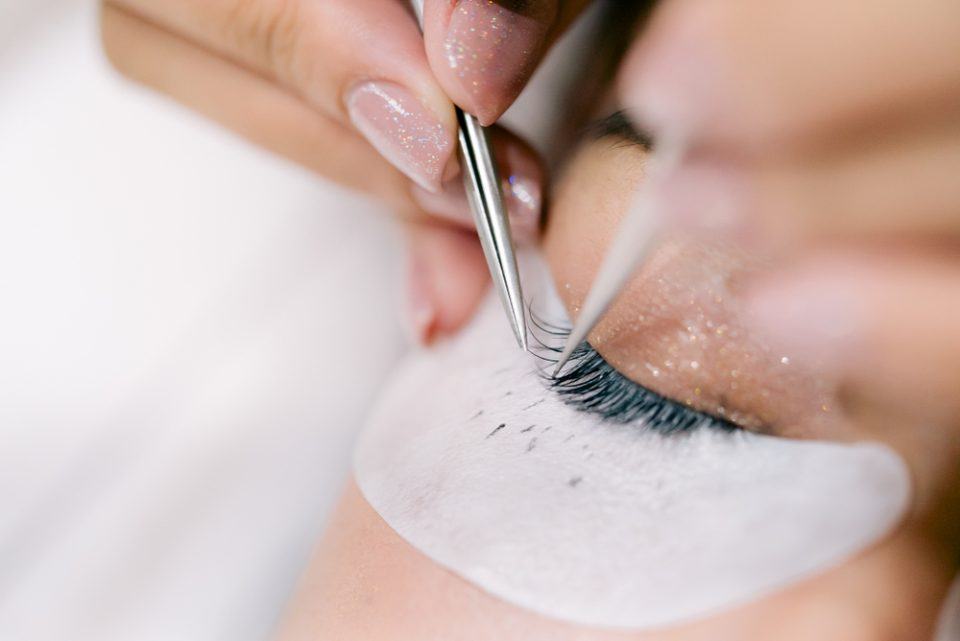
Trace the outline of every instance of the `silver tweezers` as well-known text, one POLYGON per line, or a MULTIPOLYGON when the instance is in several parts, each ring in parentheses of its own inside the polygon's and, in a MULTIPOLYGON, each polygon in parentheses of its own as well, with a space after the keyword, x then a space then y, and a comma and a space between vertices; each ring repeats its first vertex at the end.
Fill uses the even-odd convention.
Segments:
POLYGON ((554 377, 558 376, 575 351, 585 340, 626 286, 634 274, 646 261, 661 241, 663 213, 656 211, 657 202, 654 196, 657 179, 674 170, 684 160, 686 147, 681 140, 667 142, 658 156, 651 158, 647 175, 631 207, 616 232, 581 309, 580 313, 555 366, 554 377))
MULTIPOLYGON (((475 117, 456 107, 456 115, 459 126, 459 142, 464 184, 482 247, 493 281, 519 346, 524 350, 528 349, 526 317, 517 261, 512 240, 499 172, 492 154, 490 142, 486 131, 475 117)), ((423 24, 423 0, 412 0, 412 6, 422 30, 423 24)))

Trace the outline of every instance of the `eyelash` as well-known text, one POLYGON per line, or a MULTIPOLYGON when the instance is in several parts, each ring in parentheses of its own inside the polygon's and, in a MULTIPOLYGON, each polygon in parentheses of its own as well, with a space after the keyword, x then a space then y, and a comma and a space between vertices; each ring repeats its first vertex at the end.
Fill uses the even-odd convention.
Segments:
MULTIPOLYGON (((628 379, 615 369, 587 342, 577 347, 562 374, 555 377, 545 371, 546 385, 566 404, 579 411, 600 416, 603 420, 621 424, 642 421, 646 428, 667 435, 690 432, 700 428, 706 428, 727 432, 740 429, 735 423, 699 411, 654 392, 628 379)), ((585 133, 594 139, 614 138, 628 145, 636 145, 650 152, 653 147, 653 138, 634 124, 622 109, 590 126, 585 133)), ((554 326, 532 316, 533 323, 539 331, 562 343, 570 331, 554 326)), ((541 358, 554 362, 561 349, 547 344, 538 337, 537 341, 548 355, 541 358)))
MULTIPOLYGON (((600 416, 603 420, 621 424, 642 421, 645 427, 665 435, 687 433, 703 427, 727 432, 739 429, 735 424, 694 409, 656 393, 626 378, 612 366, 587 342, 577 347, 563 372, 555 377, 544 372, 548 387, 566 404, 580 411, 600 416)), ((536 322, 538 329, 555 337, 564 337, 568 331, 545 327, 536 322)), ((538 340, 545 351, 555 354, 561 350, 538 340)))
POLYGON ((624 110, 619 110, 606 117, 589 125, 585 132, 588 137, 598 140, 610 138, 618 140, 627 145, 636 145, 648 152, 652 151, 654 146, 653 137, 634 123, 624 110))

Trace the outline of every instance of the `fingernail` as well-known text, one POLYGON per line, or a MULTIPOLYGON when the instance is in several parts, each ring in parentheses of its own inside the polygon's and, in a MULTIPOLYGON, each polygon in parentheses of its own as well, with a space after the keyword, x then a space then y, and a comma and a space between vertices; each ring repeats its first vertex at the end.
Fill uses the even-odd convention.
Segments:
POLYGON ((661 213, 667 226, 702 237, 745 243, 752 240, 751 228, 746 224, 746 209, 748 205, 747 188, 742 174, 737 169, 706 162, 692 162, 682 164, 668 173, 658 177, 656 188, 661 204, 661 213))
MULTIPOLYGON (((534 241, 539 235, 543 200, 542 173, 537 165, 520 156, 500 166, 505 177, 501 179, 505 203, 509 215, 511 230, 514 241, 525 244, 534 241)), ((424 211, 464 227, 473 228, 475 224, 462 180, 457 179, 445 184, 441 192, 435 193, 427 191, 416 185, 412 187, 413 198, 424 211)))
POLYGON ((407 273, 406 330, 411 341, 423 345, 428 343, 435 330, 437 315, 437 310, 433 302, 432 293, 426 268, 422 258, 412 251, 408 256, 407 273))
POLYGON ((793 358, 803 359, 818 366, 842 366, 854 351, 862 323, 863 313, 859 306, 854 283, 832 268, 771 276, 747 289, 744 300, 745 320, 752 336, 769 347, 793 358))
POLYGON ((346 103, 350 118, 354 125, 384 157, 407 176, 426 190, 437 191, 454 149, 454 141, 437 117, 407 89, 394 83, 382 81, 373 81, 364 83, 354 88, 347 97, 346 103))
POLYGON ((556 3, 551 0, 532 2, 525 0, 459 0, 451 16, 444 45, 444 49, 449 66, 458 78, 471 103, 463 106, 478 117, 483 125, 493 124, 519 94, 535 69, 544 49, 549 26, 556 14, 556 3))
POLYGON ((502 147, 501 171, 503 175, 503 189, 511 223, 512 232, 517 242, 526 243, 533 242, 539 235, 543 210, 544 174, 538 162, 531 156, 530 152, 519 145, 509 144, 502 147))

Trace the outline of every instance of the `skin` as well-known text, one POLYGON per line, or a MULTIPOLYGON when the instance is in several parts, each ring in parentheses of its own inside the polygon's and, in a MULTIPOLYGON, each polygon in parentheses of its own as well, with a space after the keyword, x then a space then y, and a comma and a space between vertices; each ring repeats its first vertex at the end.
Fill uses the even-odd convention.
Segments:
MULTIPOLYGON (((952 169, 960 162, 960 7, 954 0, 859 2, 768 0, 662 0, 631 55, 621 82, 621 103, 663 140, 685 141, 687 159, 666 182, 663 210, 672 222, 711 236, 722 233, 753 242, 762 254, 799 252, 792 266, 756 285, 757 306, 780 310, 784 306, 761 302, 774 296, 819 304, 822 319, 831 311, 848 324, 857 315, 836 302, 853 299, 862 316, 893 321, 858 328, 865 344, 860 373, 892 370, 906 361, 890 346, 945 332, 960 316, 955 238, 960 228, 960 185, 952 169), (948 261, 930 261, 930 247, 902 254, 900 264, 862 271, 862 259, 850 264, 848 247, 833 255, 807 255, 834 240, 884 242, 908 238, 953 248, 948 261), (910 314, 898 303, 932 279, 950 306, 913 306, 910 314)), ((384 200, 406 220, 437 222, 411 194, 411 181, 382 158, 348 121, 344 97, 352 83, 371 77, 391 80, 414 92, 451 140, 456 130, 451 101, 491 123, 510 105, 548 48, 589 2, 585 0, 497 0, 494 4, 540 36, 484 82, 483 91, 469 91, 447 56, 446 38, 461 2, 426 0, 424 37, 397 0, 332 0, 324 2, 257 0, 175 1, 103 0, 102 31, 107 56, 123 74, 167 94, 256 142, 326 177, 384 200)), ((459 290, 447 274, 449 267, 435 258, 455 254, 456 235, 422 233, 420 225, 410 229, 418 247, 436 243, 446 247, 422 258, 428 277, 410 289, 427 293, 429 322, 418 322, 422 342, 455 329, 468 319, 482 292, 469 284, 485 270, 482 261, 463 256, 463 294, 443 297, 440 290, 459 290)), ((938 368, 920 367, 897 380, 919 381, 918 390, 956 390, 960 375, 946 381, 947 368, 960 357, 960 338, 926 342, 922 363, 938 363, 938 368)), ((786 343, 815 332, 799 332, 783 316, 758 323, 754 329, 786 343)), ((857 387, 881 390, 884 397, 898 391, 873 379, 857 387)), ((451 154, 444 176, 448 188, 458 168, 451 154)), ((481 53, 482 45, 466 43, 465 54, 481 53)))
MULTIPOLYGON (((468 84, 450 66, 446 52, 447 34, 455 17, 455 4, 444 0, 425 1, 425 35, 420 31, 406 3, 398 0, 167 0, 103 0, 101 7, 101 29, 106 56, 122 74, 169 96, 265 148, 335 182, 383 201, 404 221, 413 258, 408 272, 409 326, 414 339, 428 343, 439 334, 455 330, 467 320, 486 289, 475 284, 487 274, 486 263, 477 251, 463 251, 463 231, 473 229, 465 197, 459 192, 454 102, 491 125, 513 102, 550 47, 589 2, 585 0, 498 1, 489 5, 503 10, 496 25, 519 24, 536 40, 523 45, 514 31, 503 46, 516 46, 511 65, 489 72, 481 92, 467 91, 468 84), (416 169, 404 163, 391 164, 354 123, 349 112, 351 90, 366 81, 389 83, 412 97, 446 143, 438 161, 444 171, 429 179, 428 189, 448 195, 444 200, 418 198, 412 177, 416 169), (451 197, 458 215, 449 216, 451 197)), ((538 157, 520 139, 501 131, 496 142, 504 176, 518 171, 526 181, 543 184, 538 157)), ((517 213, 527 218, 520 226, 536 230, 540 209, 517 213)), ((469 57, 485 40, 460 39, 464 55, 469 57)), ((410 142, 419 156, 434 153, 426 144, 410 142)), ((480 30, 490 28, 479 11, 474 22, 480 30)), ((469 34, 471 24, 460 22, 460 31, 469 34)))
MULTIPOLYGON (((773 0, 665 0, 634 50, 620 84, 619 100, 664 141, 684 140, 690 152, 661 188, 663 215, 689 233, 727 236, 770 262, 761 274, 728 265, 737 309, 723 308, 754 342, 703 359, 730 371, 728 359, 758 353, 736 395, 719 370, 644 380, 644 363, 667 358, 679 319, 662 309, 660 323, 636 333, 609 325, 592 338, 606 357, 641 382, 711 412, 727 405, 748 428, 784 434, 848 439, 866 435, 892 444, 907 460, 916 479, 915 511, 892 538, 842 567, 756 603, 668 633, 618 636, 548 622, 484 596, 406 548, 351 490, 318 558, 302 595, 281 638, 512 638, 794 638, 925 639, 957 553, 957 462, 960 374, 960 263, 955 236, 960 229, 960 195, 954 173, 959 151, 960 45, 958 5, 950 0, 877 3, 773 0), (797 381, 767 375, 781 353, 797 360, 797 381), (791 393, 782 404, 764 403, 763 390, 777 381, 791 393), (348 583, 358 566, 367 569, 360 582, 348 583), (829 417, 816 413, 826 394, 829 417), (818 373, 817 380, 805 379, 801 366, 818 373), (446 608, 427 607, 442 598, 446 608)), ((493 106, 473 105, 447 69, 430 69, 443 57, 441 31, 453 17, 447 2, 428 3, 426 52, 408 14, 390 0, 356 0, 318 3, 221 0, 215 2, 112 0, 103 6, 103 32, 108 56, 121 71, 180 100, 251 139, 319 173, 383 199, 417 224, 410 232, 430 247, 417 289, 427 292, 429 320, 416 323, 422 341, 466 321, 482 291, 480 254, 462 251, 463 233, 432 222, 412 199, 409 180, 377 154, 346 118, 343 96, 349 84, 374 72, 414 91, 453 136, 452 98, 491 122, 523 83, 504 77, 504 91, 491 93, 493 106), (370 46, 353 46, 359 33, 370 46)), ((616 183, 575 208, 559 197, 547 246, 559 285, 572 284, 567 302, 574 315, 618 214, 616 183), (612 218, 602 225, 581 214, 586 204, 612 218)), ((566 2, 543 15, 554 21, 545 31, 548 44, 582 6, 566 2)), ((581 157, 569 175, 615 176, 615 166, 590 169, 581 157)), ((661 267, 685 274, 684 266, 661 259, 661 267)), ((451 180, 457 169, 452 162, 442 177, 451 180)), ((546 46, 530 50, 538 61, 546 46)), ((634 285, 640 293, 664 293, 634 285)))
POLYGON ((647 30, 628 57, 619 88, 620 101, 663 142, 683 145, 684 159, 660 179, 655 199, 666 223, 707 238, 723 236, 772 261, 769 269, 742 285, 750 332, 782 350, 819 356, 836 371, 847 407, 863 424, 919 422, 952 436, 960 423, 960 375, 956 366, 960 349, 960 279, 960 183, 955 176, 960 157, 960 5, 949 0, 924 0, 916 3, 759 0, 669 0, 659 5, 647 30))
MULTIPOLYGON (((956 445, 947 452, 921 451, 923 440, 902 425, 896 434, 872 433, 868 436, 889 443, 903 454, 917 480, 915 509, 892 536, 840 566, 754 602, 685 625, 646 633, 594 630, 546 619, 491 597, 419 554, 392 531, 350 484, 292 605, 277 639, 351 638, 405 640, 557 639, 584 641, 642 640, 659 641, 801 639, 837 639, 865 641, 929 639, 940 602, 954 573, 955 541, 943 526, 958 503, 942 489, 956 486, 957 479, 945 469, 960 460, 956 445)), ((546 240, 546 256, 569 309, 574 313, 612 231, 625 211, 632 185, 642 179, 645 153, 618 140, 605 139, 588 144, 570 163, 559 186, 546 240)), ((702 258, 702 248, 676 241, 659 256, 660 270, 640 274, 598 334, 597 346, 608 360, 627 366, 642 350, 644 358, 654 359, 670 355, 674 340, 673 323, 684 315, 685 301, 669 303, 659 309, 656 323, 637 329, 622 318, 635 318, 636 305, 656 296, 663 276, 679 282, 700 276, 688 270, 690 257, 702 258)), ((842 440, 867 436, 838 412, 820 421, 819 406, 805 412, 803 408, 822 399, 824 388, 815 384, 809 368, 790 375, 797 384, 783 404, 765 405, 761 392, 779 383, 763 374, 767 365, 760 358, 740 365, 751 390, 732 401, 744 416, 766 413, 766 430, 775 433, 792 429, 803 435, 842 440)), ((678 369, 647 384, 658 392, 667 393, 691 386, 691 371, 678 369)), ((726 373, 710 370, 697 381, 708 399, 724 386, 726 373)), ((733 252, 715 260, 728 276, 749 267, 733 252)), ((727 348, 740 355, 755 349, 747 338, 729 340, 727 348)), ((729 304, 708 313, 727 315, 731 325, 736 324, 737 305, 729 304)), ((694 291, 696 282, 685 283, 694 291)))

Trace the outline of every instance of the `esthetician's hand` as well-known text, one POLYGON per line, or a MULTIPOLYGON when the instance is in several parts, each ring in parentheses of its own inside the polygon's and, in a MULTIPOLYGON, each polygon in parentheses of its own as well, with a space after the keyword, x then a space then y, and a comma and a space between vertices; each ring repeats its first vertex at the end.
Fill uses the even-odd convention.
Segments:
MULTIPOLYGON (((410 222, 412 242, 410 310, 412 329, 421 341, 458 326, 469 317, 489 278, 474 235, 457 173, 455 116, 451 100, 491 125, 513 103, 549 47, 590 0, 458 0, 425 0, 425 38, 404 0, 103 0, 102 29, 107 54, 120 72, 169 95, 259 144, 339 183, 382 199, 410 222)), ((520 241, 537 235, 543 174, 532 150, 507 132, 499 132, 497 148, 505 175, 511 179, 507 202, 520 241)))
POLYGON ((743 242, 750 253, 772 257, 781 268, 762 280, 740 284, 751 302, 755 330, 791 352, 803 354, 834 367, 849 405, 878 422, 918 421, 928 425, 960 426, 960 6, 956 0, 921 0, 916 2, 836 0, 668 0, 661 5, 631 56, 620 92, 637 120, 651 128, 659 143, 686 142, 687 158, 658 185, 662 210, 669 221, 712 238, 724 233, 743 242))

